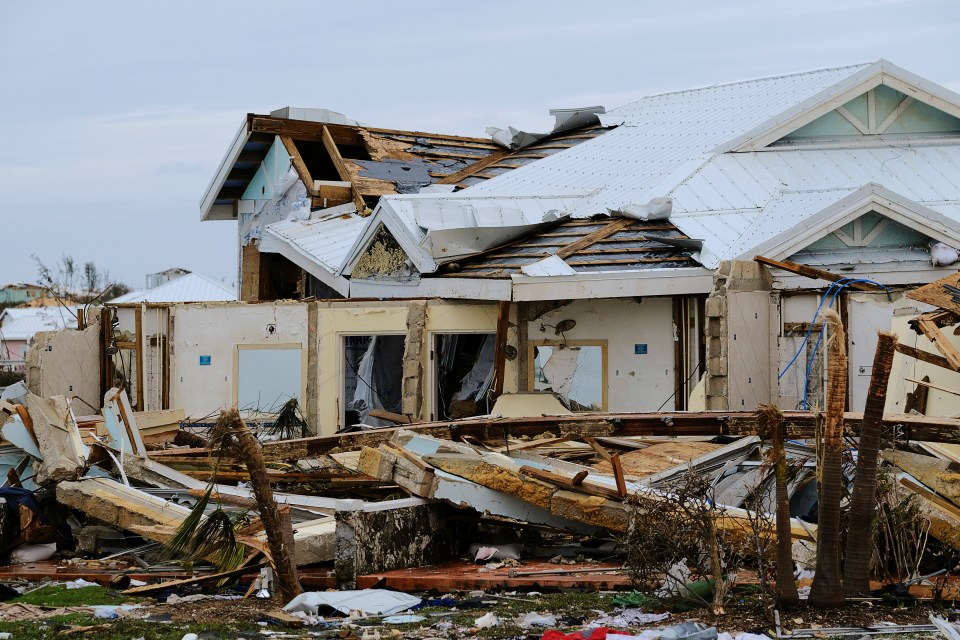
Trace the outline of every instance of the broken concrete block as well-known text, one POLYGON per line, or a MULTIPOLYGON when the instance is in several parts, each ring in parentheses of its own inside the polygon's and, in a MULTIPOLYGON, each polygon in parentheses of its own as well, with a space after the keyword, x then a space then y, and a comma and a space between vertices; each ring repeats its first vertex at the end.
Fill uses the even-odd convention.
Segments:
POLYGON ((29 393, 27 397, 27 406, 39 449, 44 459, 36 463, 36 479, 40 485, 79 478, 85 467, 86 449, 81 440, 79 432, 70 417, 66 398, 62 396, 54 396, 48 400, 29 393))
POLYGON ((441 504, 425 504, 413 498, 375 503, 368 503, 356 511, 338 511, 336 515, 336 553, 334 565, 338 589, 354 589, 356 576, 402 568, 440 563, 458 557, 477 536, 476 524, 450 518, 449 507, 441 504))

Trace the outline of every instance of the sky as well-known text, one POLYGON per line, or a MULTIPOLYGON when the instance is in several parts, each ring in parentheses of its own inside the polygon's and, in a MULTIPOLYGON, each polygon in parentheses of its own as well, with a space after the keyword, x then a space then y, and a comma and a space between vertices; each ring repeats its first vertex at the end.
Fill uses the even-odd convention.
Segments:
POLYGON ((524 1, 475 3, 394 1, 341 2, 311 1, 18 2, 0 2, 0 210, 3 243, 0 282, 37 281, 34 254, 50 266, 66 255, 109 271, 114 280, 142 289, 146 274, 176 266, 203 273, 233 286, 236 281, 236 222, 200 222, 199 202, 246 113, 266 113, 284 106, 329 108, 372 126, 482 136, 489 125, 539 131, 551 128, 550 108, 602 105, 609 109, 653 93, 883 58, 960 93, 960 3, 955 0, 869 0, 610 2, 524 1))

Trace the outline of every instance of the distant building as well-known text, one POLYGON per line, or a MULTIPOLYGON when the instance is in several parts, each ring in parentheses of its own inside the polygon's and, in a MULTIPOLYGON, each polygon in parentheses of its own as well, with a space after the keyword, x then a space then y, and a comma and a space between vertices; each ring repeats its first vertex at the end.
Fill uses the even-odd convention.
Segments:
POLYGON ((188 270, 177 267, 174 267, 163 271, 146 275, 146 289, 153 289, 183 276, 192 273, 188 270))
MULTIPOLYGON (((232 289, 213 279, 201 274, 187 272, 186 274, 167 281, 153 288, 131 292, 110 300, 108 304, 139 303, 143 302, 152 303, 198 302, 221 301, 232 301, 237 299, 236 292, 232 289)), ((152 275, 160 276, 170 271, 152 275)), ((152 277, 148 276, 148 283, 152 277)))
POLYGON ((47 297, 47 289, 39 285, 23 283, 8 284, 0 288, 0 304, 25 304, 37 299, 47 297))
POLYGON ((8 308, 0 312, 0 371, 24 372, 25 368, 25 358, 34 336, 37 332, 58 330, 76 325, 77 307, 50 306, 33 308, 8 308))

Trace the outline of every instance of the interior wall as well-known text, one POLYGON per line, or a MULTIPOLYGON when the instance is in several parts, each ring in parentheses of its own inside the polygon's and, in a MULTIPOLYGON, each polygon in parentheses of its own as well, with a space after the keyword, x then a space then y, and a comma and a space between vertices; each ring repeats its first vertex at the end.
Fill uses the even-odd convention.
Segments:
MULTIPOLYGON (((895 354, 885 408, 885 413, 896 414, 905 412, 906 394, 915 390, 918 385, 905 379, 921 380, 928 375, 930 384, 949 389, 960 390, 960 373, 952 371, 908 357, 899 352, 895 354)), ((891 330, 898 336, 899 342, 933 354, 942 355, 925 336, 915 333, 908 322, 919 314, 933 310, 931 306, 904 298, 894 311, 891 330)), ((960 417, 960 396, 929 387, 925 415, 944 417, 960 417)), ((954 333, 956 327, 944 327, 941 331, 954 346, 960 349, 960 337, 954 333)))
POLYGON ((607 340, 607 410, 613 412, 643 411, 674 410, 676 331, 673 320, 672 298, 663 298, 578 300, 549 312, 527 323, 527 339, 529 344, 544 340, 559 340, 584 341, 607 340), (555 328, 549 327, 567 319, 576 320, 576 326, 561 336, 555 335, 555 328))
MULTIPOLYGON (((229 303, 209 303, 178 305, 172 308, 173 324, 171 363, 171 408, 183 408, 189 419, 200 419, 233 405, 234 385, 234 355, 237 345, 281 345, 300 344, 306 354, 308 335, 308 306, 302 303, 278 302, 257 304, 229 303)), ((311 402, 311 390, 307 389, 307 398, 301 398, 302 405, 311 402)))

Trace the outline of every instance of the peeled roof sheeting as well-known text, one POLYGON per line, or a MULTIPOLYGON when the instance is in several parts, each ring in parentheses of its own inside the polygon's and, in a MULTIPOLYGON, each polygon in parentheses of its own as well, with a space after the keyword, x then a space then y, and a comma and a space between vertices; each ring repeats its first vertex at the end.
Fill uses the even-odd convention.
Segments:
MULTIPOLYGON (((565 263, 578 272, 614 271, 699 266, 691 257, 692 252, 658 242, 656 238, 686 238, 671 223, 663 221, 632 221, 629 226, 595 242, 564 258, 565 263)), ((457 271, 447 274, 454 277, 493 277, 505 278, 521 272, 523 266, 533 264, 592 233, 602 230, 609 224, 624 219, 604 217, 596 220, 568 220, 546 231, 542 231, 480 256, 461 261, 457 271)))

